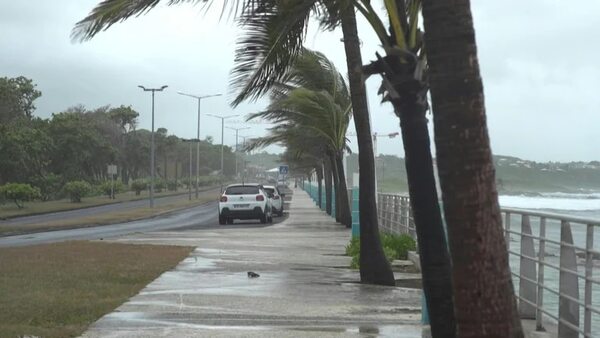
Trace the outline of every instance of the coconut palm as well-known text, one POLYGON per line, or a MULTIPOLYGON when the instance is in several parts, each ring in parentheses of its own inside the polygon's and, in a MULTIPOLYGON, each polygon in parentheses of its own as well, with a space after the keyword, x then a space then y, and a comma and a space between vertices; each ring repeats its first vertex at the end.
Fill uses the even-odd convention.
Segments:
POLYGON ((372 12, 372 8, 357 6, 368 17, 373 27, 379 27, 377 31, 385 52, 385 57, 377 56, 378 60, 363 68, 367 75, 378 73, 384 78, 380 91, 383 96, 383 100, 391 103, 400 121, 405 157, 405 162, 410 199, 418 240, 423 279, 423 286, 430 316, 432 336, 455 337, 456 327, 453 310, 453 296, 450 257, 447 247, 438 198, 432 160, 426 114, 428 108, 427 99, 428 86, 426 57, 422 39, 422 33, 419 29, 419 12, 422 0, 403 0, 399 1, 385 1, 390 24, 389 33, 382 29, 383 24, 372 12))
MULTIPOLYGON (((326 58, 323 54, 305 49, 290 70, 284 77, 284 82, 275 83, 272 88, 271 102, 266 110, 250 115, 248 119, 260 118, 296 130, 312 135, 323 147, 319 147, 324 159, 323 167, 325 171, 327 202, 327 209, 331 214, 331 180, 336 177, 333 183, 337 194, 337 204, 340 211, 340 221, 347 226, 351 226, 351 219, 345 174, 341 165, 344 151, 347 149, 345 136, 351 116, 351 105, 349 92, 343 76, 339 73, 331 61, 326 58)), ((301 147, 306 147, 306 143, 300 143, 301 147)), ((271 142, 278 139, 270 137, 271 142)), ((283 129, 276 128, 277 133, 283 129)), ((264 146, 270 143, 262 142, 264 146)))
POLYGON ((469 0, 457 0, 452 2, 423 0, 423 13, 430 77, 438 171, 443 194, 444 212, 448 228, 450 250, 453 260, 454 300, 458 333, 459 337, 523 337, 522 328, 516 312, 516 303, 509 265, 507 249, 503 234, 492 156, 486 122, 483 88, 479 69, 475 36, 469 0))

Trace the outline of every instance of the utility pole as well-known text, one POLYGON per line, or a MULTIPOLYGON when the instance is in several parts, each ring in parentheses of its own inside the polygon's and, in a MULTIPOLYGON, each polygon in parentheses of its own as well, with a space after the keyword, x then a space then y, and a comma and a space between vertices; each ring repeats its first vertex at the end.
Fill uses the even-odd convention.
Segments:
POLYGON ((222 192, 222 178, 224 175, 224 123, 225 119, 232 118, 238 116, 237 114, 233 115, 224 116, 220 116, 212 114, 208 114, 206 115, 221 119, 222 130, 221 131, 221 168, 220 172, 221 190, 222 192))
POLYGON ((238 139, 239 130, 251 129, 250 128, 250 127, 235 128, 231 127, 227 127, 228 129, 235 130, 236 134, 236 138, 235 155, 235 174, 237 178, 238 176, 238 148, 239 144, 238 139))
POLYGON ((197 116, 198 114, 197 123, 197 137, 198 141, 196 149, 196 179, 195 196, 197 200, 199 197, 199 170, 200 162, 199 164, 200 144, 199 142, 200 138, 200 124, 201 100, 206 98, 219 96, 223 95, 221 93, 209 95, 199 96, 185 93, 177 91, 177 93, 181 95, 191 97, 197 99, 198 103, 198 107, 197 116))
POLYGON ((155 152, 154 129, 154 99, 156 91, 162 91, 169 86, 165 85, 159 88, 145 88, 144 86, 138 85, 143 91, 148 91, 152 92, 152 116, 151 139, 151 165, 150 163, 151 171, 150 194, 150 207, 153 208, 154 206, 154 188, 155 166, 155 152))

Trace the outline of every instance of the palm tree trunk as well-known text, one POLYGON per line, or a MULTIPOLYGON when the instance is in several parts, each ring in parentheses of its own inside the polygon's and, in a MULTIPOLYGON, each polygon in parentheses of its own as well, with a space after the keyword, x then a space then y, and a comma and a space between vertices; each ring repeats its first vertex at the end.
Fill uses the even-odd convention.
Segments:
POLYGON ((330 161, 328 159, 324 159, 323 163, 324 172, 325 194, 325 210, 328 215, 332 215, 332 170, 330 161))
POLYGON ((336 157, 336 170, 337 168, 339 182, 338 187, 339 192, 338 196, 338 200, 336 203, 337 208, 339 208, 340 212, 340 222, 348 228, 350 228, 352 224, 350 205, 347 188, 346 179, 343 166, 343 160, 342 158, 343 154, 337 152, 336 157))
POLYGON ((444 212, 448 228, 450 250, 453 261, 454 303, 459 337, 523 337, 522 328, 517 316, 515 297, 508 260, 508 255, 503 233, 485 112, 483 88, 479 70, 474 29, 469 0, 438 1, 423 0, 423 13, 430 77, 439 176, 443 194, 444 212))
POLYGON ((361 250, 360 257, 360 274, 362 283, 389 285, 395 285, 395 279, 389 263, 384 255, 379 236, 376 207, 374 159, 368 108, 366 97, 366 91, 362 75, 362 58, 360 52, 360 44, 357 31, 355 12, 353 6, 348 6, 344 11, 341 23, 344 38, 344 42, 353 110, 353 114, 357 137, 360 174, 359 181, 360 241, 361 250))
POLYGON ((316 175, 318 190, 317 188, 318 196, 318 204, 319 208, 322 208, 323 204, 322 197, 322 186, 323 174, 323 170, 322 166, 318 166, 317 168, 316 166, 316 175))
POLYGON ((396 113, 400 118, 402 136, 405 153, 405 162, 411 206, 416 227, 423 281, 423 286, 430 318, 432 337, 456 337, 456 325, 453 306, 453 300, 450 257, 447 247, 445 232, 443 227, 434 174, 426 116, 426 106, 414 95, 407 95, 402 94, 402 100, 393 102, 396 113))
POLYGON ((329 156, 330 165, 332 169, 333 181, 334 194, 335 200, 335 216, 336 222, 341 223, 341 215, 339 203, 340 203, 340 198, 339 194, 340 190, 339 181, 339 174, 337 168, 335 157, 335 154, 331 154, 333 155, 329 156))

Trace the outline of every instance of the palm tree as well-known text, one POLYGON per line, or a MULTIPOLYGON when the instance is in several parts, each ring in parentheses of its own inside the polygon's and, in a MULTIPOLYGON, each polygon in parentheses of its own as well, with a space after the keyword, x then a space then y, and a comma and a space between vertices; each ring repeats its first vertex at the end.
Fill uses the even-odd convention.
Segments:
POLYGON ((501 218, 495 181, 495 175, 486 122, 483 88, 479 70, 475 36, 469 0, 441 1, 423 0, 423 13, 430 77, 439 176, 443 194, 444 212, 448 228, 450 251, 453 259, 454 303, 459 337, 523 337, 521 325, 516 312, 516 303, 509 265, 506 244, 503 236, 501 218))
POLYGON ((400 121, 404 150, 410 200, 417 233, 423 280, 423 287, 430 316, 432 336, 454 337, 456 329, 454 316, 450 257, 440 211, 432 160, 426 114, 428 108, 427 99, 428 88, 426 55, 423 47, 422 34, 418 27, 421 0, 403 0, 399 1, 385 1, 390 24, 390 35, 382 29, 383 25, 370 7, 359 7, 376 30, 387 55, 383 58, 377 54, 378 60, 363 68, 367 75, 378 73, 384 78, 380 91, 385 100, 391 103, 400 121))
MULTIPOLYGON (((227 2, 235 13, 240 10, 239 18, 243 26, 247 28, 248 35, 239 40, 232 83, 242 85, 237 89, 239 94, 233 102, 234 106, 247 99, 259 97, 268 91, 272 84, 280 79, 299 54, 311 14, 316 11, 320 16, 323 28, 333 28, 341 22, 347 59, 357 139, 359 145, 360 183, 360 199, 359 203, 361 230, 361 282, 395 286, 392 270, 381 248, 376 211, 374 161, 366 93, 360 68, 362 64, 354 10, 350 1, 332 1, 303 0, 281 1, 274 0, 252 1, 241 1, 227 2)), ((157 5, 161 0, 104 0, 85 18, 76 24, 72 35, 74 39, 85 40, 116 23, 133 16, 146 13, 157 5)), ((196 0, 170 0, 169 5, 191 2, 196 3, 196 0)))
MULTIPOLYGON (((345 175, 342 166, 336 165, 342 161, 343 153, 347 148, 345 135, 350 121, 351 109, 350 97, 346 83, 343 77, 336 69, 332 62, 326 58, 323 54, 305 49, 281 82, 274 83, 271 93, 271 102, 267 110, 249 115, 248 120, 259 118, 275 123, 278 127, 271 131, 271 135, 265 138, 253 140, 252 147, 259 145, 264 146, 273 142, 290 141, 281 135, 285 132, 285 137, 296 136, 296 133, 291 133, 287 129, 300 130, 306 137, 312 134, 322 159, 324 176, 326 185, 326 201, 327 209, 331 214, 331 185, 335 188, 337 195, 337 205, 340 212, 340 222, 351 227, 351 218, 345 175)), ((304 142, 299 142, 298 147, 312 149, 304 142)))

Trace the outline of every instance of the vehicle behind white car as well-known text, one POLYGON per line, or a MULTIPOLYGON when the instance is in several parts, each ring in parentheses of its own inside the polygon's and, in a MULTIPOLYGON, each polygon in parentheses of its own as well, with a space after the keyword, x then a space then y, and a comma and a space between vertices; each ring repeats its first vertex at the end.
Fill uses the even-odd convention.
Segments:
POLYGON ((283 199, 285 195, 281 193, 279 189, 274 186, 266 185, 265 184, 264 189, 267 193, 271 199, 272 211, 272 213, 278 216, 282 216, 283 214, 284 203, 283 199))
POLYGON ((235 219, 245 220, 252 219, 258 219, 263 223, 272 222, 272 211, 271 200, 261 184, 247 184, 235 184, 227 186, 225 190, 222 194, 219 201, 219 224, 232 224, 235 219))

